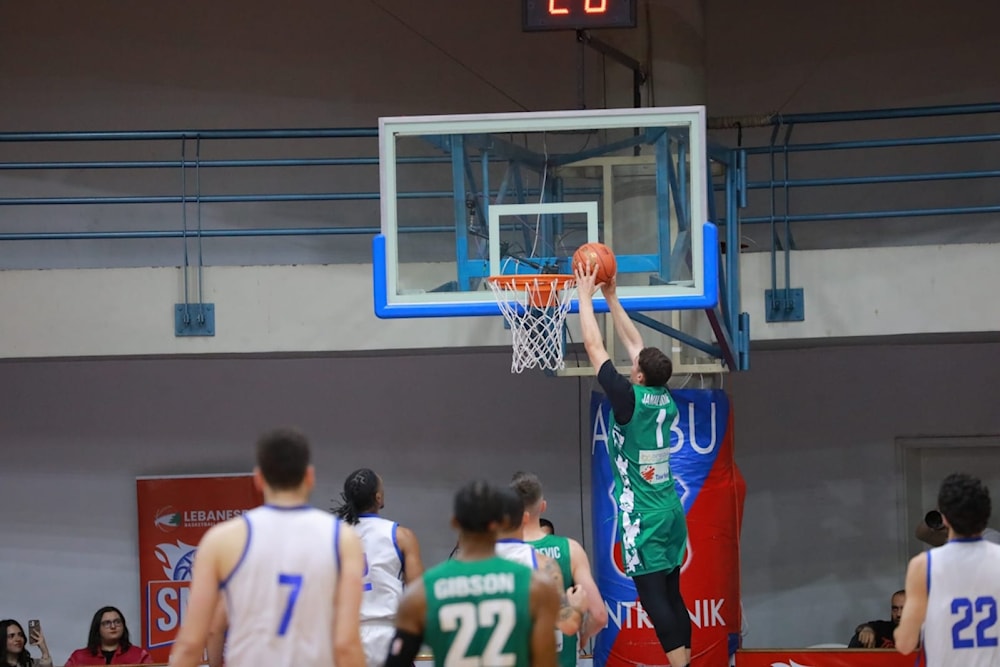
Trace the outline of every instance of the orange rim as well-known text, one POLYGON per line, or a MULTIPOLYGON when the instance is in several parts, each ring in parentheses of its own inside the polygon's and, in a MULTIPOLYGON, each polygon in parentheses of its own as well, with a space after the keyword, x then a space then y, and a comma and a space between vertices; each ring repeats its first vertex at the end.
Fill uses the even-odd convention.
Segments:
POLYGON ((522 292, 528 292, 530 305, 539 308, 545 308, 553 305, 550 301, 553 292, 563 290, 575 283, 575 276, 566 274, 522 274, 518 275, 507 275, 491 276, 486 279, 494 284, 504 288, 522 292))

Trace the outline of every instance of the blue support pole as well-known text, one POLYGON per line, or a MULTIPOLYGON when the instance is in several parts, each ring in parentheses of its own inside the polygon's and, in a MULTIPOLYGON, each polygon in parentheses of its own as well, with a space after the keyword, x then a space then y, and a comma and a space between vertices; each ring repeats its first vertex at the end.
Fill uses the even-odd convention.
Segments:
MULTIPOLYGON (((725 259, 722 252, 723 245, 721 242, 715 251, 719 258, 719 300, 718 309, 721 314, 721 325, 722 332, 727 338, 730 336, 728 320, 729 311, 727 277, 726 272, 723 268, 725 259)), ((713 193, 708 199, 708 210, 709 220, 714 222, 718 217, 716 199, 713 193)), ((706 182, 710 184, 713 182, 712 169, 712 160, 709 160, 706 166, 706 182)), ((709 309, 705 311, 711 323, 713 318, 717 318, 716 309, 709 309)), ((716 336, 720 343, 723 339, 717 331, 716 336)), ((729 177, 729 168, 727 164, 726 169, 727 182, 729 177)), ((724 354, 726 345, 722 345, 724 354)))
POLYGON ((785 134, 783 144, 783 177, 786 183, 783 188, 784 198, 784 248, 785 278, 784 287, 786 304, 791 302, 791 283, 790 256, 793 244, 789 220, 790 210, 790 190, 786 184, 789 177, 789 155, 788 148, 794 125, 788 125, 785 134))
POLYGON ((727 168, 726 177, 727 197, 726 195, 727 217, 726 225, 727 241, 726 274, 728 278, 728 310, 726 314, 729 330, 734 336, 738 326, 737 319, 741 310, 741 292, 740 260, 741 242, 739 210, 745 203, 743 188, 744 179, 745 153, 741 150, 730 154, 731 165, 737 165, 735 169, 727 168))
POLYGON ((669 136, 665 133, 657 138, 655 145, 656 182, 655 186, 659 251, 660 259, 659 273, 662 279, 668 282, 671 278, 671 257, 670 200, 670 173, 672 169, 669 146, 669 136))
POLYGON ((468 245, 468 237, 466 215, 466 184, 465 179, 466 159, 463 135, 453 135, 450 144, 452 163, 453 197, 457 271, 457 279, 460 291, 471 289, 471 277, 467 275, 468 245))
POLYGON ((687 161, 688 146, 683 137, 678 137, 677 142, 678 148, 677 183, 674 188, 675 200, 679 202, 679 206, 676 206, 677 214, 679 219, 678 224, 679 229, 690 230, 692 222, 690 212, 690 186, 687 161))
POLYGON ((479 190, 472 165, 467 154, 464 154, 464 160, 468 191, 466 197, 466 221, 468 221, 469 209, 470 202, 473 209, 480 218, 484 220, 484 210, 482 202, 486 197, 487 190, 485 184, 482 191, 479 190))
MULTIPOLYGON (((482 151, 481 156, 481 168, 483 188, 479 210, 480 214, 479 225, 479 229, 488 229, 490 197, 489 151, 482 151)), ((477 257, 488 258, 488 239, 481 237, 476 237, 477 257)))
POLYGON ((641 313, 635 312, 628 313, 630 319, 636 322, 677 340, 691 347, 710 355, 715 358, 723 358, 723 354, 722 349, 712 344, 692 336, 641 313))
POLYGON ((776 137, 779 128, 775 127, 772 132, 770 144, 769 158, 770 178, 771 183, 770 192, 770 217, 771 221, 770 228, 771 244, 770 253, 771 275, 771 290, 777 291, 777 265, 776 248, 778 240, 775 226, 776 202, 776 196, 775 179, 776 171, 774 149, 776 137))
MULTIPOLYGON (((559 203, 564 202, 564 179, 561 177, 553 177, 552 197, 551 201, 559 203)), ((554 238, 561 238, 565 232, 565 218, 563 214, 554 214, 553 229, 554 238)), ((555 245, 553 245, 553 250, 552 254, 555 255, 555 245)))
MULTIPOLYGON (((910 146, 946 145, 953 144, 995 142, 1000 141, 1000 134, 993 133, 991 134, 959 135, 879 140, 858 140, 804 144, 799 144, 788 149, 792 152, 813 152, 833 150, 847 150, 877 148, 886 148, 910 146)), ((768 153, 768 147, 755 147, 747 149, 750 154, 764 154, 768 153)))

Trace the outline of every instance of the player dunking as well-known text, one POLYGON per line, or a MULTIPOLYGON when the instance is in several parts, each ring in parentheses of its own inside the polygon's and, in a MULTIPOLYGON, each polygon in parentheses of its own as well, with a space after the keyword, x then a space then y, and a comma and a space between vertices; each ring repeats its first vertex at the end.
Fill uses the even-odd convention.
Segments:
POLYGON ((368 667, 382 667, 395 630, 394 621, 404 584, 410 584, 423 573, 423 569, 418 540, 412 531, 378 515, 384 507, 385 492, 382 479, 370 469, 362 468, 351 473, 345 481, 342 494, 343 504, 336 509, 336 515, 354 527, 360 538, 365 558, 360 631, 368 667))
POLYGON ((690 664, 691 622, 680 591, 680 571, 687 539, 686 521, 682 505, 676 492, 669 462, 669 429, 678 411, 666 386, 672 374, 672 364, 668 356, 655 347, 643 347, 642 337, 618 300, 614 276, 608 284, 596 285, 597 266, 576 267, 580 322, 585 349, 594 368, 598 368, 598 380, 611 402, 613 425, 609 451, 614 476, 625 573, 633 579, 642 606, 649 618, 672 667, 684 667, 690 664), (600 286, 609 307, 616 333, 625 346, 632 363, 631 378, 625 378, 615 368, 604 345, 602 335, 594 313, 592 296, 600 286))
POLYGON ((201 663, 209 629, 222 590, 225 594, 229 625, 225 658, 227 667, 360 667, 365 664, 358 628, 362 583, 363 557, 360 542, 353 529, 329 513, 307 505, 315 480, 307 438, 295 431, 281 430, 265 435, 258 443, 254 480, 264 494, 265 505, 211 528, 201 540, 196 554, 186 616, 170 657, 170 667, 195 667, 201 663))
POLYGON ((431 647, 436 667, 471 665, 514 667, 556 667, 554 630, 559 603, 558 592, 543 576, 523 565, 502 559, 495 554, 497 531, 503 519, 502 500, 497 489, 482 481, 467 484, 455 495, 452 525, 460 531, 461 548, 456 557, 426 571, 423 576, 406 589, 397 614, 396 632, 384 667, 411 667, 423 641, 431 647))
POLYGON ((894 633, 896 649, 905 655, 914 651, 919 644, 922 625, 924 634, 923 641, 927 667, 994 667, 1000 664, 1000 608, 1000 546, 984 540, 982 536, 991 514, 991 501, 988 489, 979 479, 963 474, 952 474, 943 481, 938 494, 938 508, 948 529, 948 543, 912 557, 907 570, 905 587, 906 597, 901 620, 894 633))

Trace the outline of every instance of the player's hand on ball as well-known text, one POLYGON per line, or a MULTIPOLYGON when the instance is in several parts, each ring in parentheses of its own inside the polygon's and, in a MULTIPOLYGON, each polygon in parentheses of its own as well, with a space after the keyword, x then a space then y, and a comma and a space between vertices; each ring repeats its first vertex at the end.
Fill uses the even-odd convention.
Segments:
POLYGON ((598 267, 588 262, 586 265, 578 265, 574 267, 574 271, 577 282, 577 289, 579 294, 585 294, 591 297, 597 290, 604 286, 596 284, 596 279, 598 267))
POLYGON ((614 276, 608 281, 600 285, 601 290, 605 298, 612 297, 616 294, 617 283, 616 280, 616 276, 614 276))

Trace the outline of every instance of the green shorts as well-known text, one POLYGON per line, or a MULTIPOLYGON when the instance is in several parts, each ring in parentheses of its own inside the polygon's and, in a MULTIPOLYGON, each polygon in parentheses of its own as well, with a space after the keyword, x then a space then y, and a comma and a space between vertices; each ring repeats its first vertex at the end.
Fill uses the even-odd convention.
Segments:
POLYGON ((623 561, 626 575, 631 577, 656 572, 673 570, 683 563, 688 533, 683 508, 679 506, 675 508, 658 511, 647 511, 640 514, 634 511, 630 514, 631 520, 639 524, 636 531, 633 525, 631 532, 628 526, 623 525, 623 517, 619 513, 619 529, 622 540, 623 561))

